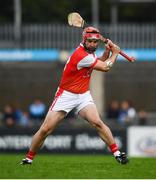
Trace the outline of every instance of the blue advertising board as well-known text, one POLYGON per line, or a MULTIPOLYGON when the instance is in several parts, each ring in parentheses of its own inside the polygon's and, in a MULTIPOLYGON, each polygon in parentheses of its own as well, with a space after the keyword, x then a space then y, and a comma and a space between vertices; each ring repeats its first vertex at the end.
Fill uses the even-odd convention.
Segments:
MULTIPOLYGON (((55 61, 60 59, 60 57, 61 51, 58 49, 24 49, 26 50, 18 49, 10 49, 8 50, 0 50, 0 61, 55 61)), ((133 56, 135 57, 137 61, 156 61, 156 49, 122 49, 122 51, 126 53, 129 56, 133 56)), ((96 52, 97 56, 98 56, 102 55, 103 51, 103 49, 98 49, 96 52)), ((120 55, 119 54, 118 60, 123 60, 124 58, 120 55)), ((69 52, 69 53, 73 52, 73 50, 69 52)))
POLYGON ((60 54, 59 50, 55 49, 50 49, 46 50, 42 49, 34 49, 36 50, 29 49, 23 50, 15 49, 12 49, 8 50, 0 50, 0 61, 24 61, 22 60, 27 61, 54 61, 59 59, 59 52, 60 54))

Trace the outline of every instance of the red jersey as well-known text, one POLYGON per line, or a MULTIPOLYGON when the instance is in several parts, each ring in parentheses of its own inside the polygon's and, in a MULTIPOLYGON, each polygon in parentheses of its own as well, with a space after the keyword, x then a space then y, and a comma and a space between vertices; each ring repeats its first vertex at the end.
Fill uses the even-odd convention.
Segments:
POLYGON ((94 53, 90 54, 86 51, 82 44, 80 44, 80 45, 73 53, 69 58, 65 66, 61 80, 59 87, 70 92, 80 94, 84 93, 89 90, 89 84, 91 75, 93 68, 97 62, 97 58, 95 54, 94 53))

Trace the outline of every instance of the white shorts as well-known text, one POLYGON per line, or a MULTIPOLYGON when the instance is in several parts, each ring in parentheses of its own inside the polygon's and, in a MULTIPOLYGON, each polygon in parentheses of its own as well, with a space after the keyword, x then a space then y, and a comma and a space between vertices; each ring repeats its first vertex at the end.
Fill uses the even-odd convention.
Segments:
POLYGON ((78 94, 72 93, 68 91, 58 88, 58 89, 55 96, 54 100, 50 108, 50 110, 57 111, 64 111, 68 113, 73 109, 76 108, 76 113, 77 113, 86 106, 90 104, 94 104, 94 102, 90 93, 90 91, 88 91, 82 94, 78 94))

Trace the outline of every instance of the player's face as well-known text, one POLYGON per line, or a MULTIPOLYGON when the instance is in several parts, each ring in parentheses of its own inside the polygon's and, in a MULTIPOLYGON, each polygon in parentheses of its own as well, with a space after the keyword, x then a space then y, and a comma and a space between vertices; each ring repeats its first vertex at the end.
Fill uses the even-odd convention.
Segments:
POLYGON ((96 51, 96 49, 97 49, 99 44, 99 40, 95 39, 87 39, 85 42, 85 46, 86 50, 90 53, 94 53, 92 52, 96 51))

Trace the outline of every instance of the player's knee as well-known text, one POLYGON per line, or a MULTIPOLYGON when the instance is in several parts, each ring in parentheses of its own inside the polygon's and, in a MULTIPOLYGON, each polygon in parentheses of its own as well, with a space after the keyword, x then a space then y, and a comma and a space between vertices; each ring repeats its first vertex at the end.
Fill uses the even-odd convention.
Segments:
POLYGON ((51 130, 52 129, 47 126, 43 126, 40 130, 41 135, 45 137, 50 134, 51 130))
POLYGON ((97 128, 100 129, 102 128, 103 124, 104 123, 100 120, 98 119, 92 122, 93 127, 97 129, 97 128))

